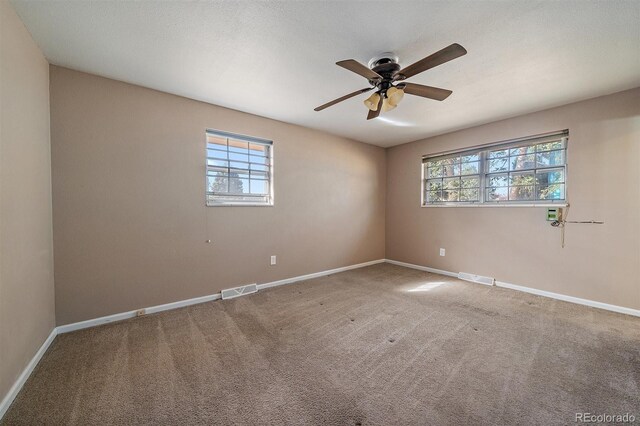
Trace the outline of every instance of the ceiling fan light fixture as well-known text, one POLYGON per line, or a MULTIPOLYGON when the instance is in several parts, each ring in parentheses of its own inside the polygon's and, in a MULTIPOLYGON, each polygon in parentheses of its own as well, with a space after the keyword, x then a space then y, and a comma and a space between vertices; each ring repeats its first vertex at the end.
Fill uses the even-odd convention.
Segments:
POLYGON ((394 107, 398 105, 402 99, 404 95, 404 90, 400 89, 396 87, 390 87, 387 91, 387 97, 388 103, 392 104, 394 107))
POLYGON ((396 108, 397 105, 392 103, 389 98, 385 97, 383 101, 382 109, 381 110, 382 112, 386 112, 396 108))
POLYGON ((377 93, 373 93, 371 96, 364 101, 364 104, 368 109, 372 111, 376 111, 378 107, 378 104, 380 99, 380 95, 377 93))

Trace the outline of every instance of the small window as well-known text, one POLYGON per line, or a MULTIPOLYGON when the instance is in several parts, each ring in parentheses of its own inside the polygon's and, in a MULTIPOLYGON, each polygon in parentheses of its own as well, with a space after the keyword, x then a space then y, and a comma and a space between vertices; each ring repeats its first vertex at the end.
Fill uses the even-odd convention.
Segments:
POLYGON ((206 148, 207 152, 206 201, 206 206, 245 205, 249 206, 262 205, 268 206, 273 205, 273 173, 272 142, 267 140, 211 130, 206 131, 206 148))
POLYGON ((423 205, 503 204, 543 204, 564 203, 566 199, 566 157, 568 130, 556 134, 520 139, 516 141, 493 144, 470 150, 423 157, 423 205))

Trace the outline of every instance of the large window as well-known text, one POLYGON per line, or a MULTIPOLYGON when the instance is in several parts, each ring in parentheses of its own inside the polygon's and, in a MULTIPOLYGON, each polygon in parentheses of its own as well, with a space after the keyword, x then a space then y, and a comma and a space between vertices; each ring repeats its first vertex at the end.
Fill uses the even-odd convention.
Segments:
POLYGON ((553 204, 566 202, 566 155, 568 136, 568 130, 554 134, 525 138, 513 141, 488 145, 472 149, 423 157, 423 205, 428 206, 468 205, 531 204, 553 204))
POLYGON ((206 134, 206 149, 207 153, 206 200, 207 206, 234 205, 273 205, 273 173, 272 142, 266 140, 216 131, 208 130, 206 134))

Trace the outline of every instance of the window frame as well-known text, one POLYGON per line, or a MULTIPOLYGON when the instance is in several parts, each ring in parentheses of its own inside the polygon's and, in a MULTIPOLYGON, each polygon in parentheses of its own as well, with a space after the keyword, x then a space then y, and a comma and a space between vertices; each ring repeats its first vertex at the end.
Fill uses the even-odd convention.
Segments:
MULTIPOLYGON (((244 206, 251 207, 270 207, 274 206, 274 146, 273 141, 267 139, 218 130, 207 128, 205 131, 205 170, 204 178, 205 184, 205 207, 232 207, 244 206), (210 135, 217 137, 235 140, 250 143, 264 145, 268 147, 268 155, 264 156, 268 159, 268 194, 266 195, 236 194, 212 193, 209 189, 209 158, 209 143, 206 137, 210 135), (246 201, 240 200, 241 197, 246 198, 266 199, 266 201, 246 201)), ((226 152, 230 152, 228 148, 226 152)), ((243 162, 238 160, 237 162, 243 162)))
MULTIPOLYGON (((569 149, 569 129, 530 136, 468 147, 460 149, 423 155, 421 163, 421 185, 420 206, 429 208, 450 207, 563 207, 569 206, 568 195, 568 171, 569 149), (498 200, 494 201, 486 199, 486 181, 489 175, 499 174, 500 172, 489 173, 487 168, 488 164, 488 152, 500 149, 511 149, 523 146, 540 144, 555 139, 564 139, 564 164, 559 166, 553 166, 537 168, 521 170, 525 172, 531 172, 535 175, 539 169, 563 169, 564 175, 564 200, 498 200), (480 161, 479 201, 462 201, 427 203, 426 196, 426 188, 428 176, 426 176, 426 164, 428 160, 441 157, 478 154, 480 161)), ((507 169, 506 173, 508 178, 510 172, 518 172, 518 170, 511 171, 507 169)), ((537 186, 534 181, 534 191, 537 191, 537 186)))
MULTIPOLYGON (((451 158, 460 158, 459 167, 460 165, 460 173, 453 176, 445 177, 446 176, 430 178, 425 175, 425 165, 427 161, 427 157, 423 157, 422 168, 422 198, 421 202, 425 205, 464 205, 477 204, 481 202, 481 192, 483 188, 483 181, 482 177, 483 173, 483 152, 476 149, 462 149, 464 150, 454 151, 440 155, 429 156, 429 159, 438 158, 445 160, 451 158), (444 179, 451 178, 457 178, 461 180, 464 177, 477 177, 478 179, 478 184, 477 188, 478 192, 478 201, 468 201, 442 202, 427 204, 426 199, 427 190, 426 186, 429 180, 441 179, 443 183, 441 191, 444 191, 444 179), (478 173, 468 174, 462 174, 462 156, 478 155, 478 160, 465 162, 466 163, 478 163, 478 173)), ((458 191, 463 190, 462 186, 458 186, 458 191)), ((477 189, 475 188, 465 188, 468 189, 477 189)))

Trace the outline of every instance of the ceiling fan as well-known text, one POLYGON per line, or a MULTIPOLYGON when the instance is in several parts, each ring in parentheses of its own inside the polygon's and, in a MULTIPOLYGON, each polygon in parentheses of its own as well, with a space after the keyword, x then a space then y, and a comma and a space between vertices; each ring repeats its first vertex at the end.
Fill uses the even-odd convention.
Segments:
POLYGON ((374 93, 363 102, 369 110, 367 120, 378 117, 380 113, 395 108, 401 100, 405 93, 441 101, 448 97, 453 91, 403 81, 408 78, 464 55, 468 52, 459 44, 455 43, 409 66, 402 69, 398 63, 398 57, 390 53, 383 54, 371 60, 368 67, 352 59, 340 61, 335 64, 366 78, 372 87, 365 88, 346 95, 313 109, 319 111, 355 96, 376 89, 374 93))

